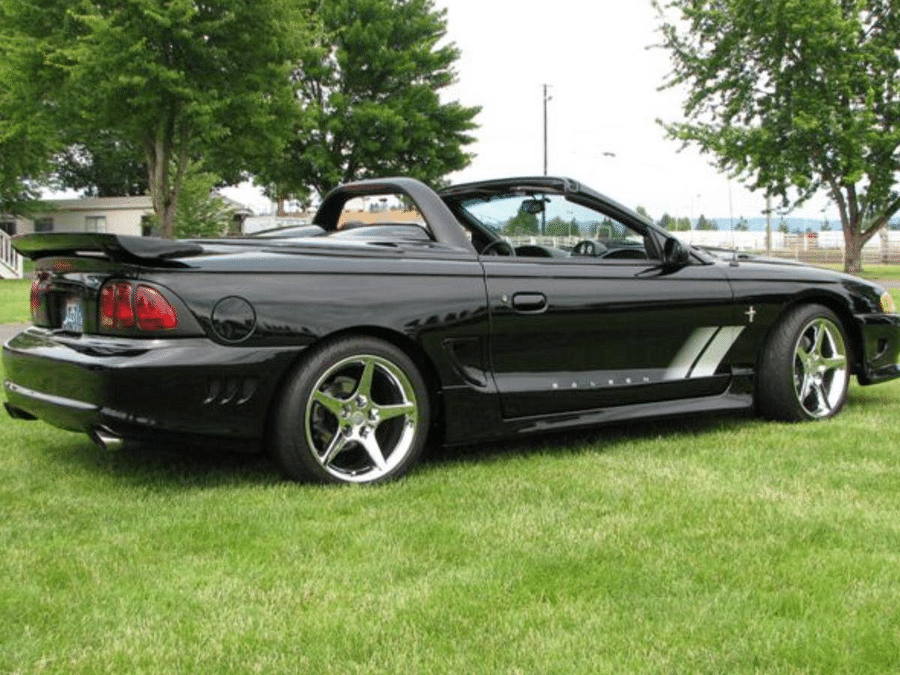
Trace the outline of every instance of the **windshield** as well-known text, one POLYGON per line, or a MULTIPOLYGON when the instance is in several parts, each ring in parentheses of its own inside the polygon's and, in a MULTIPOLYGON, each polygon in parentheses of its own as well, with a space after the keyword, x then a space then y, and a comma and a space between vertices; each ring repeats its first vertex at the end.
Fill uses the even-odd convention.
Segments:
POLYGON ((563 195, 536 193, 507 193, 464 198, 458 203, 468 217, 502 237, 536 236, 567 237, 642 242, 642 237, 625 225, 596 210, 568 200, 563 195))

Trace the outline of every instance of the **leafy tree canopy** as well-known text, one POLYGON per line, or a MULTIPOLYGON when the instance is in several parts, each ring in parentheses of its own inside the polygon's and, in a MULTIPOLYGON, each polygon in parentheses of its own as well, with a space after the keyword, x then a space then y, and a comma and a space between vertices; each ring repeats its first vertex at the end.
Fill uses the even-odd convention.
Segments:
POLYGON ((524 235, 535 235, 540 234, 540 225, 537 216, 520 209, 517 214, 508 221, 503 228, 505 232, 511 235, 523 234, 524 235))
POLYGON ((671 54, 674 67, 667 85, 684 86, 688 93, 683 106, 685 121, 666 124, 670 136, 714 155, 720 168, 749 182, 751 187, 783 198, 784 205, 801 203, 824 189, 839 209, 846 245, 845 269, 859 272, 861 246, 900 209, 897 181, 900 159, 900 6, 892 0, 653 0, 663 17, 662 44, 671 54))
POLYGON ((698 219, 695 226, 695 230, 711 231, 715 231, 719 229, 717 223, 713 220, 708 220, 705 216, 701 214, 698 219))
POLYGON ((45 128, 63 129, 50 145, 90 148, 96 134, 105 132, 142 152, 148 171, 147 180, 163 235, 171 237, 179 191, 189 162, 201 159, 218 174, 232 179, 259 166, 282 149, 298 113, 289 78, 304 35, 305 20, 292 0, 203 0, 45 0, 39 4, 9 0, 3 3, 0 45, 17 103, 22 101, 21 93, 30 90, 45 128))
POLYGON ((460 54, 455 45, 445 43, 446 10, 435 10, 432 0, 320 0, 315 4, 322 31, 318 41, 302 53, 303 67, 295 73, 298 102, 306 114, 289 152, 260 176, 262 182, 271 186, 277 196, 303 196, 313 189, 322 194, 339 183, 362 178, 400 174, 409 175, 431 182, 439 182, 447 173, 465 167, 472 157, 462 149, 474 140, 470 135, 479 107, 463 107, 459 102, 441 103, 439 92, 454 81, 453 65, 460 54))
POLYGON ((144 195, 149 192, 147 165, 144 153, 132 143, 118 138, 108 132, 100 132, 89 138, 86 134, 84 142, 70 145, 53 158, 55 180, 59 187, 80 190, 89 196, 102 197, 131 196, 144 195))

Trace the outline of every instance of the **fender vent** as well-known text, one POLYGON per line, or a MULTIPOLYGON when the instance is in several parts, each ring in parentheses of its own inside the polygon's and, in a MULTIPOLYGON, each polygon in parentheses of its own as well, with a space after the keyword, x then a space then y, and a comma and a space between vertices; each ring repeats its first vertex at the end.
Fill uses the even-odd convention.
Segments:
POLYGON ((250 401, 259 386, 257 380, 250 378, 242 378, 231 377, 227 378, 211 378, 207 383, 206 397, 202 403, 209 405, 242 405, 250 401))

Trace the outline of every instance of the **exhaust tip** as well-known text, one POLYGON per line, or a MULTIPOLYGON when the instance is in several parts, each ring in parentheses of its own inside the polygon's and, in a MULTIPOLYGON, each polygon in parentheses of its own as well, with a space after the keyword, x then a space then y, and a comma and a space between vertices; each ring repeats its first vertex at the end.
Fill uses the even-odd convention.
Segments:
POLYGON ((119 451, 124 447, 125 441, 122 437, 116 434, 107 428, 103 427, 96 427, 89 432, 90 437, 101 450, 109 452, 115 452, 119 451))

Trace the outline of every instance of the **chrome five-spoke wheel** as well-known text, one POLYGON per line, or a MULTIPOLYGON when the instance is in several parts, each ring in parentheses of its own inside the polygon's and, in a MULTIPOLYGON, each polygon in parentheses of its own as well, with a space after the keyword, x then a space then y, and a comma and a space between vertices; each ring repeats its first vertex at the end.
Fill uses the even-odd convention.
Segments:
POLYGON ((848 361, 844 339, 840 329, 834 322, 827 318, 816 318, 806 325, 799 337, 794 352, 794 387, 798 402, 811 418, 819 418, 828 417, 842 404, 848 382, 848 361))
POLYGON ((405 373, 391 361, 372 354, 362 354, 342 360, 326 371, 315 386, 304 416, 306 438, 315 458, 325 471, 342 480, 355 481, 372 481, 387 475, 407 457, 415 441, 418 416, 418 401, 413 387, 405 373))
POLYGON ((288 475, 297 479, 310 478, 327 482, 372 483, 400 477, 413 465, 424 445, 429 415, 427 391, 415 365, 405 353, 388 343, 368 338, 346 338, 315 351, 301 366, 288 386, 278 410, 274 452, 288 475))
POLYGON ((795 307, 788 311, 774 328, 760 356, 756 389, 757 405, 761 413, 770 418, 791 421, 824 419, 836 415, 845 403, 850 371, 850 359, 849 344, 841 322, 832 310, 820 305, 810 304, 795 307))

